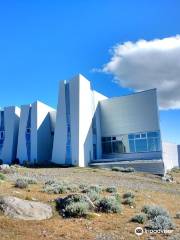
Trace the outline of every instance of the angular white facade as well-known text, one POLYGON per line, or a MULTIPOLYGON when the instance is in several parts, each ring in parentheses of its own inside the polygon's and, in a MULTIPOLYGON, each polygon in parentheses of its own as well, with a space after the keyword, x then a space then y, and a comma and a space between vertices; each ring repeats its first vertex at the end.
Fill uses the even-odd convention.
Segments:
POLYGON ((10 164, 16 160, 17 144, 18 138, 19 122, 20 114, 20 110, 18 107, 12 106, 10 107, 5 107, 4 110, 0 110, 0 160, 4 163, 6 164, 10 164))
POLYGON ((54 130, 55 121, 56 115, 56 110, 41 102, 37 101, 30 105, 21 105, 21 114, 19 128, 18 144, 17 155, 17 159, 19 159, 20 163, 28 162, 31 165, 35 164, 42 165, 46 165, 49 163, 52 156, 52 150, 54 130))
POLYGON ((60 84, 56 123, 53 149, 52 162, 62 165, 71 165, 83 167, 90 164, 109 163, 125 161, 142 161, 149 160, 154 170, 157 165, 160 169, 159 174, 163 174, 164 170, 164 164, 162 160, 162 153, 161 140, 157 102, 156 91, 155 89, 120 97, 113 98, 109 99, 101 94, 92 90, 90 83, 85 77, 79 75, 68 81, 61 81, 60 84))
POLYGON ((52 161, 57 164, 74 165, 83 167, 88 165, 88 164, 93 158, 93 133, 92 124, 93 116, 97 113, 98 109, 97 105, 99 100, 106 99, 106 97, 92 90, 89 81, 81 75, 79 75, 69 81, 61 81, 60 84, 59 97, 57 111, 57 115, 55 132, 53 150, 52 161))
POLYGON ((180 167, 180 147, 175 144, 161 142, 161 135, 159 123, 159 118, 156 89, 148 90, 124 96, 109 98, 93 90, 89 81, 83 76, 79 74, 70 80, 60 82, 59 91, 59 96, 56 115, 56 110, 43 103, 37 101, 32 104, 21 106, 21 110, 16 107, 8 107, 0 112, 0 159, 5 163, 11 163, 19 160, 20 164, 27 163, 31 165, 49 165, 51 162, 59 165, 68 165, 84 167, 87 166, 105 167, 110 166, 119 166, 124 167, 131 166, 140 171, 162 174, 173 167, 180 167))
POLYGON ((165 171, 170 170, 175 167, 180 167, 180 146, 174 143, 168 142, 163 142, 162 146, 163 148, 163 159, 165 167, 165 171))

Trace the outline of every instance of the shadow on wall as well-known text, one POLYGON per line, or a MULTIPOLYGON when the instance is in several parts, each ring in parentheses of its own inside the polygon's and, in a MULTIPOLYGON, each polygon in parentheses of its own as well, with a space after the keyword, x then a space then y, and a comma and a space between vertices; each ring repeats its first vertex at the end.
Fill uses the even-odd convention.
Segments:
POLYGON ((40 165, 50 165, 50 163, 52 156, 53 140, 54 136, 54 132, 52 131, 51 124, 50 113, 48 113, 39 127, 37 131, 37 164, 40 165))

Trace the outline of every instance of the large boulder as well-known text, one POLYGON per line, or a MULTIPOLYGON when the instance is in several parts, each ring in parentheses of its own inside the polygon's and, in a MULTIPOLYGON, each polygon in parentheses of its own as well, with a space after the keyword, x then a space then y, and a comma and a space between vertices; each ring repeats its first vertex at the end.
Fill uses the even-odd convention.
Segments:
POLYGON ((37 202, 19 199, 20 198, 9 196, 3 196, 5 197, 0 197, 0 209, 5 215, 10 217, 12 218, 26 220, 38 220, 49 219, 51 216, 52 218, 53 212, 51 206, 48 205, 40 202, 37 202))

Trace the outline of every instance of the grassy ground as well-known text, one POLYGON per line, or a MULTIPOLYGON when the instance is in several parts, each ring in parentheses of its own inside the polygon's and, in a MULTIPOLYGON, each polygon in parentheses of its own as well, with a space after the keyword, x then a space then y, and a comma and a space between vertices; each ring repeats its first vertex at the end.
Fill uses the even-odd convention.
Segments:
POLYGON ((78 184, 82 183, 89 184, 99 184, 105 186, 116 186, 121 195, 128 191, 133 191, 135 194, 135 200, 136 206, 133 208, 123 205, 123 210, 121 214, 101 214, 90 219, 63 219, 56 211, 51 219, 42 221, 31 221, 13 220, 0 214, 0 240, 34 240, 49 239, 56 240, 69 239, 78 240, 82 239, 107 240, 125 240, 144 239, 148 240, 150 236, 160 240, 168 239, 168 235, 158 234, 153 235, 145 234, 138 238, 134 233, 135 227, 144 225, 133 223, 130 220, 134 215, 140 212, 142 207, 146 204, 157 204, 167 209, 170 213, 176 225, 176 228, 172 234, 173 235, 179 233, 180 235, 180 219, 175 218, 176 213, 180 211, 180 172, 172 173, 176 183, 166 183, 162 181, 160 177, 148 174, 138 173, 128 173, 114 172, 109 170, 105 170, 86 168, 71 168, 33 169, 21 168, 16 170, 13 174, 7 174, 6 176, 7 180, 0 184, 0 195, 9 195, 19 197, 23 199, 29 199, 34 198, 39 201, 46 202, 53 205, 52 200, 62 195, 49 194, 42 192, 43 183, 48 180, 55 179, 59 181, 63 180, 78 184), (38 184, 34 185, 30 185, 28 189, 19 189, 14 187, 14 182, 16 178, 21 176, 28 176, 36 178, 38 180, 38 184))

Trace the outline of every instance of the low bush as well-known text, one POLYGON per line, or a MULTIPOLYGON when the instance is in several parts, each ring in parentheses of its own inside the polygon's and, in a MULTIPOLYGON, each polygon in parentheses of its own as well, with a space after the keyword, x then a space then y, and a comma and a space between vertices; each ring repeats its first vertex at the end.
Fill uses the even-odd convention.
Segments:
POLYGON ((65 207, 64 212, 65 216, 68 217, 86 217, 89 211, 89 207, 88 203, 84 202, 73 202, 71 203, 65 207))
POLYGON ((43 191, 47 193, 54 194, 63 194, 68 192, 67 187, 62 184, 56 183, 52 184, 49 185, 47 183, 44 187, 43 191))
POLYGON ((101 198, 95 203, 97 207, 97 211, 109 213, 120 213, 121 211, 121 206, 120 202, 118 202, 116 198, 112 196, 106 196, 101 198))
POLYGON ((134 198, 135 197, 134 193, 130 192, 126 192, 128 193, 124 193, 123 198, 134 198))
POLYGON ((156 217, 160 215, 163 216, 170 217, 170 216, 166 209, 163 208, 159 206, 154 205, 150 206, 147 205, 143 207, 142 210, 143 212, 147 214, 148 219, 150 219, 150 220, 155 218, 156 217))
POLYGON ((87 195, 90 199, 92 202, 96 201, 100 199, 100 194, 97 192, 93 190, 92 190, 88 192, 87 195))
POLYGON ((142 208, 142 212, 144 212, 149 220, 149 224, 146 227, 150 229, 157 230, 163 230, 174 229, 174 225, 170 216, 167 210, 161 207, 162 206, 150 205, 146 205, 142 208))
POLYGON ((144 214, 138 214, 134 216, 131 220, 132 222, 136 222, 140 224, 141 224, 145 223, 146 219, 146 215, 144 214))
POLYGON ((134 198, 128 197, 129 198, 125 198, 122 203, 126 205, 132 206, 133 204, 134 206, 135 200, 134 202, 134 198))
POLYGON ((3 173, 0 173, 0 180, 5 180, 6 177, 5 177, 3 173))
POLYGON ((27 181, 28 184, 37 184, 37 180, 35 178, 27 177, 22 178, 26 181, 27 181))
POLYGON ((85 217, 88 213, 91 207, 90 203, 88 200, 87 196, 79 194, 71 194, 64 198, 60 198, 56 200, 56 207, 57 209, 63 217, 85 217))
POLYGON ((125 172, 129 173, 130 172, 135 172, 135 169, 132 167, 127 167, 129 168, 125 168, 124 171, 125 172))
POLYGON ((62 194, 70 192, 75 192, 79 190, 78 186, 74 184, 72 184, 65 182, 56 182, 53 180, 51 180, 46 182, 44 187, 43 190, 43 191, 47 193, 62 194))
POLYGON ((167 239, 170 240, 179 240, 180 238, 180 234, 176 234, 176 235, 171 236, 167 239))
POLYGON ((106 190, 106 192, 113 193, 117 193, 117 188, 112 186, 113 187, 108 187, 104 190, 106 190))
POLYGON ((121 203, 121 198, 120 194, 116 193, 115 193, 111 196, 115 196, 114 197, 119 203, 121 203))
POLYGON ((17 179, 15 183, 15 187, 23 189, 23 188, 27 188, 28 187, 28 183, 25 179, 21 178, 20 178, 18 179, 17 179))
POLYGON ((79 187, 79 189, 83 190, 88 188, 88 185, 86 184, 80 184, 79 187))
POLYGON ((112 167, 112 171, 114 171, 123 172, 124 170, 124 168, 122 167, 112 167))
POLYGON ((135 172, 135 169, 132 167, 126 167, 128 168, 120 167, 112 167, 112 171, 126 172, 127 173, 131 172, 135 172))
POLYGON ((158 230, 163 230, 174 229, 174 225, 170 217, 168 217, 163 215, 159 215, 153 218, 153 219, 149 221, 149 225, 147 226, 149 229, 158 230))
POLYGON ((87 193, 93 191, 97 192, 98 193, 102 192, 102 187, 98 185, 91 185, 81 191, 84 193, 87 193))

